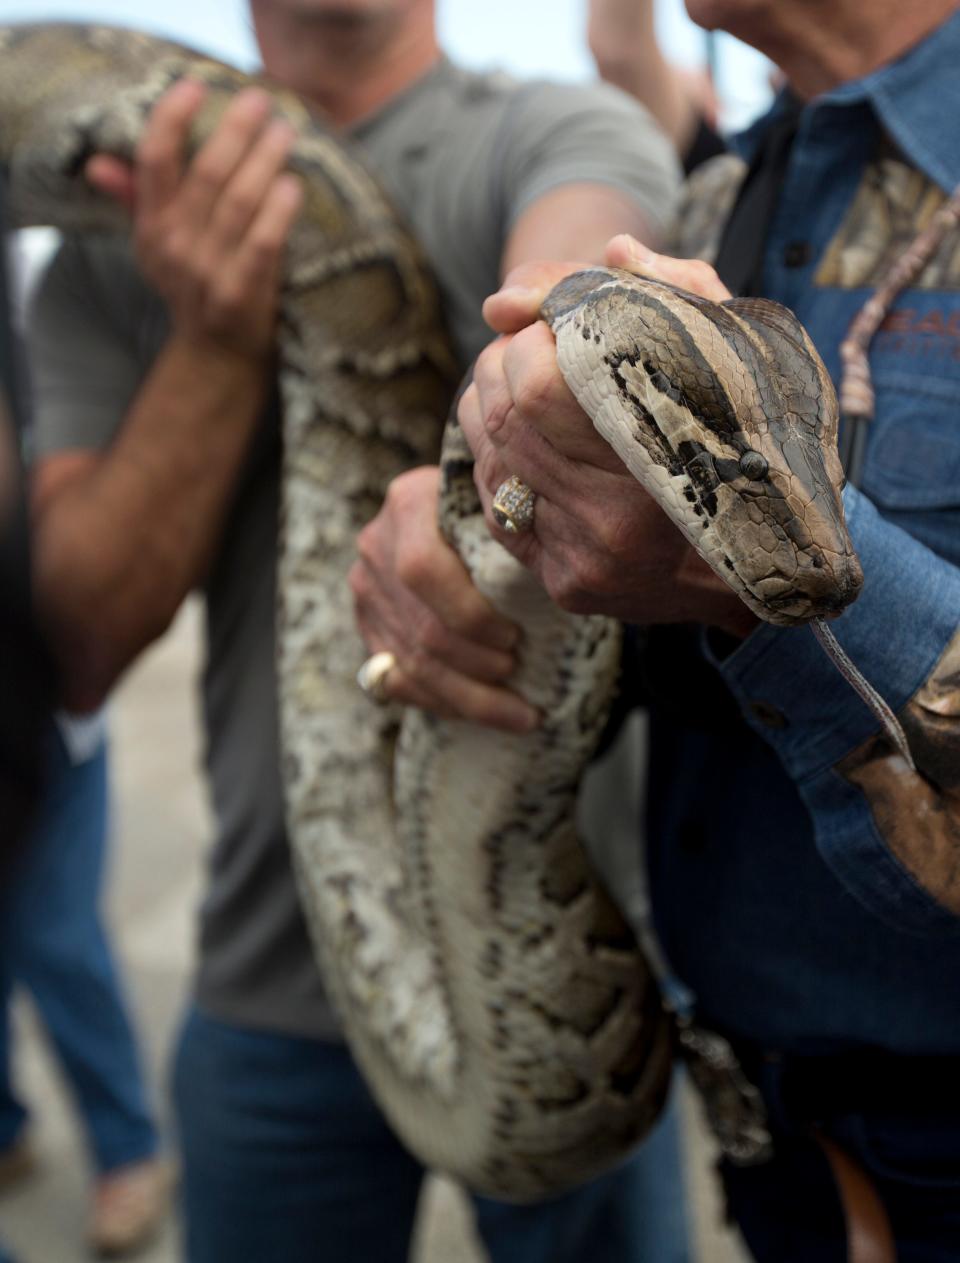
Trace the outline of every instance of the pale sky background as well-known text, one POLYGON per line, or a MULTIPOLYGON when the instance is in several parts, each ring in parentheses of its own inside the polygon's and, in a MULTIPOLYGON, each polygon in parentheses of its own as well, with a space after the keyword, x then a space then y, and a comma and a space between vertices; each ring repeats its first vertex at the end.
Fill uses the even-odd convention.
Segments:
MULTIPOLYGON (((476 67, 501 66, 522 75, 547 75, 554 78, 580 80, 591 77, 594 71, 584 44, 586 0, 437 0, 442 43, 457 62, 476 67)), ((192 44, 247 68, 256 64, 256 53, 244 0, 84 0, 0 0, 0 22, 91 19, 153 30, 192 44)), ((751 119, 768 99, 767 64, 757 53, 722 35, 718 37, 719 87, 724 106, 724 123, 733 128, 751 119)), ((658 26, 663 47, 674 60, 691 66, 704 62, 705 36, 686 16, 681 0, 658 0, 658 26)))

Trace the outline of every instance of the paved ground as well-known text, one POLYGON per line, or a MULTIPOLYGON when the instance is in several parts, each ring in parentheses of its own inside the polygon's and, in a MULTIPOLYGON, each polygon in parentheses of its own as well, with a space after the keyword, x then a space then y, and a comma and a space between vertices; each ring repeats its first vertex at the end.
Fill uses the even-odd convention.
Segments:
MULTIPOLYGON (((207 814, 198 776, 199 744, 190 682, 197 666, 198 611, 187 609, 170 635, 140 662, 119 691, 112 713, 115 761, 116 845, 110 909, 160 1108, 164 1114, 164 1064, 193 950, 192 916, 201 883, 203 841, 207 834, 207 814)), ((40 1174, 0 1201, 0 1229, 19 1263, 79 1263, 88 1258, 81 1245, 86 1183, 83 1152, 65 1096, 27 1006, 17 1006, 17 1079, 35 1110, 35 1136, 42 1163, 40 1174)), ((428 1187, 411 1263, 482 1263, 457 1190, 436 1180, 428 1187)), ((690 1108, 688 1135, 700 1263, 740 1263, 743 1257, 728 1233, 722 1231, 708 1168, 710 1151, 690 1108)), ((152 1249, 140 1256, 144 1263, 178 1263, 176 1224, 172 1222, 152 1249)))

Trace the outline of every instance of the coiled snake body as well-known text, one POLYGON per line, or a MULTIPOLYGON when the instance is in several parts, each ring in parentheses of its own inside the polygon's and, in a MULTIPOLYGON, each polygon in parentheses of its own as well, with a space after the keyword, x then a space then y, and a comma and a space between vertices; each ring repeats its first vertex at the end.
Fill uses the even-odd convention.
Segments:
MULTIPOLYGON (((455 374, 427 270, 372 178, 288 95, 275 91, 276 103, 301 133, 291 164, 306 186, 305 209, 288 248, 278 344, 284 416, 283 518, 280 547, 278 631, 283 772, 289 834, 317 953, 355 1054, 394 1127, 422 1159, 491 1194, 517 1199, 541 1196, 588 1177, 620 1157, 652 1123, 667 1084, 673 1037, 643 956, 584 861, 572 824, 575 786, 604 725, 617 674, 620 642, 616 623, 562 613, 486 531, 473 487, 468 453, 454 424, 445 438, 441 524, 481 588, 525 630, 517 687, 547 716, 538 734, 517 738, 369 704, 354 683, 364 650, 355 631, 346 580, 358 530, 377 509, 388 481, 406 467, 435 460, 455 374)), ((549 297, 543 313, 556 331, 561 368, 600 430, 718 570, 762 617, 786 624, 838 609, 856 593, 859 573, 840 513, 835 404, 822 365, 793 316, 770 303, 713 305, 666 287, 599 270, 570 277, 549 297)), ((210 86, 192 143, 199 144, 246 76, 173 44, 114 28, 53 25, 0 29, 0 133, 14 221, 72 228, 118 226, 117 213, 85 188, 83 162, 96 151, 130 158, 149 109, 171 82, 187 73, 210 86)))

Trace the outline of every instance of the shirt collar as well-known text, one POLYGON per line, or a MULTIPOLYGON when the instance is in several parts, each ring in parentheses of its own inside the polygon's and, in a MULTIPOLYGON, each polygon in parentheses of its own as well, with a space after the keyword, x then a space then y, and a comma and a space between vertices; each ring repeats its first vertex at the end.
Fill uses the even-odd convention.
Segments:
POLYGON ((368 114, 357 120, 345 129, 345 134, 355 141, 363 141, 367 131, 377 126, 390 115, 402 109, 408 109, 412 106, 425 116, 423 122, 427 124, 436 104, 433 100, 433 94, 438 87, 442 89, 457 77, 458 71, 447 55, 441 52, 434 63, 418 78, 368 114))
MULTIPOLYGON (((845 83, 809 103, 808 110, 867 104, 908 159, 949 194, 960 184, 960 128, 955 124, 960 114, 960 12, 955 13, 900 58, 859 79, 845 83)), ((749 160, 768 124, 790 107, 789 93, 781 93, 768 113, 738 137, 735 146, 749 160)))

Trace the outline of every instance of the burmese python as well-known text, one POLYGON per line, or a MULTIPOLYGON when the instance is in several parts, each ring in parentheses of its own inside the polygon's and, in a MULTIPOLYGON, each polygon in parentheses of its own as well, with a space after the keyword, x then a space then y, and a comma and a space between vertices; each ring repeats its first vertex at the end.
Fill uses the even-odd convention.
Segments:
MULTIPOLYGON (((275 91, 277 107, 300 131, 291 165, 306 185, 305 210, 290 242, 277 339, 284 410, 283 522, 280 547, 278 631, 283 770, 288 822, 303 898, 325 976, 360 1064, 396 1129, 422 1159, 487 1192, 520 1200, 550 1192, 602 1170, 625 1152, 654 1119, 668 1080, 673 1038, 644 958, 584 861, 572 824, 576 783, 603 727, 618 670, 620 634, 616 623, 563 614, 490 536, 479 512, 469 457, 455 423, 447 427, 441 524, 481 587, 525 629, 517 686, 547 717, 537 735, 516 738, 369 703, 354 683, 363 656, 345 580, 359 527, 376 511, 389 479, 409 466, 434 460, 456 373, 421 256, 365 170, 288 95, 275 91)), ((600 270, 570 278, 549 297, 543 313, 556 331, 561 368, 602 432, 704 554, 760 616, 781 624, 802 621, 853 599, 859 575, 840 509, 834 397, 822 365, 793 316, 769 302, 712 304, 663 286, 600 270)), ((192 143, 199 143, 246 76, 165 41, 103 27, 54 25, 0 29, 0 134, 15 221, 68 227, 117 227, 117 213, 84 187, 83 162, 95 151, 130 157, 151 105, 172 81, 187 73, 211 85, 192 143)))

